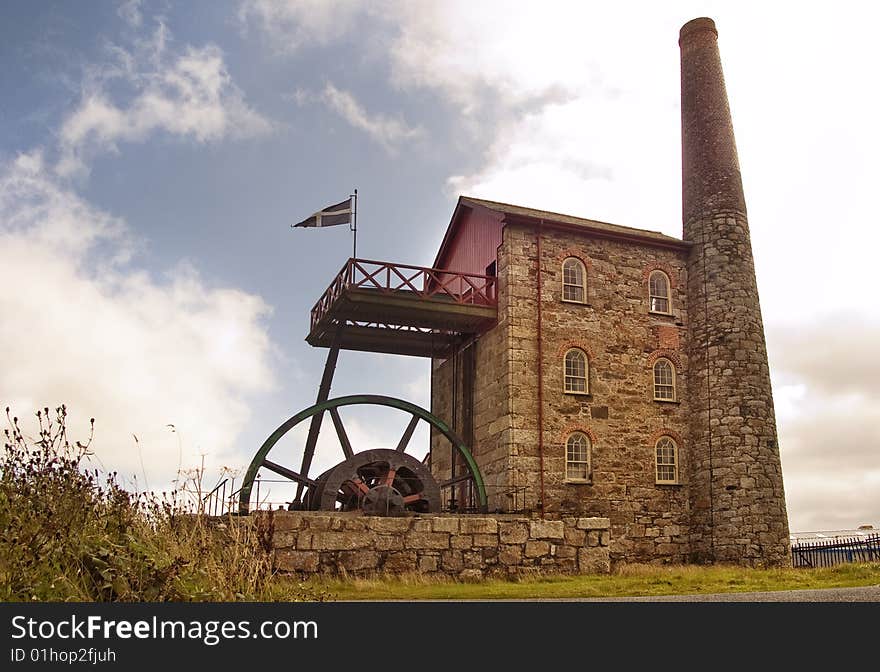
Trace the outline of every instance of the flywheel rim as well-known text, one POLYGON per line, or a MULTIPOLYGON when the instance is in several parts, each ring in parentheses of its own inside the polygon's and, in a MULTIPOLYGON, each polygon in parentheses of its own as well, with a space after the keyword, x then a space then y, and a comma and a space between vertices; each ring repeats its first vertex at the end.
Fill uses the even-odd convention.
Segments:
MULTIPOLYGON (((484 482, 478 466, 470 450, 461 438, 442 420, 425 409, 406 401, 392 397, 377 395, 350 395, 327 400, 313 405, 292 416, 278 427, 264 442, 252 460, 246 473, 239 494, 239 513, 245 515, 249 512, 252 489, 260 468, 266 467, 310 488, 316 488, 320 484, 315 480, 269 461, 267 455, 279 440, 299 423, 319 413, 329 412, 333 413, 340 407, 354 405, 378 405, 394 408, 411 414, 413 419, 404 434, 396 452, 404 453, 415 422, 420 419, 435 428, 448 439, 456 452, 460 455, 473 483, 479 510, 485 512, 488 508, 488 501, 484 482)), ((319 480, 345 462, 343 461, 320 476, 319 480)), ((385 449, 370 449, 350 455, 347 459, 371 450, 387 450, 385 449)))

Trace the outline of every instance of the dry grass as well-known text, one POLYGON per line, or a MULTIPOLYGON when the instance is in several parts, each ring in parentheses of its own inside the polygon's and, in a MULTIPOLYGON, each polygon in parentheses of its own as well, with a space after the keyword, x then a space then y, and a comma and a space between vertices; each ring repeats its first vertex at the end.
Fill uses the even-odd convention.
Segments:
POLYGON ((211 519, 178 503, 174 493, 166 498, 128 493, 116 483, 115 474, 103 475, 83 467, 90 443, 70 442, 66 435, 64 406, 51 417, 48 408, 38 413, 39 435, 33 439, 24 434, 16 417, 9 417, 0 464, 0 601, 291 601, 324 599, 324 593, 300 582, 278 581, 272 570, 269 539, 255 521, 211 519))

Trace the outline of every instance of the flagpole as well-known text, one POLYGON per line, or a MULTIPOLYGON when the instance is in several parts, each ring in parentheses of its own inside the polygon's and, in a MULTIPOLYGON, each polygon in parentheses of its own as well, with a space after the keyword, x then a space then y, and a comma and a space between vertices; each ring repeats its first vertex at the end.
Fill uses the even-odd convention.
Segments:
POLYGON ((352 226, 353 236, 353 258, 357 258, 356 252, 357 236, 357 189, 354 189, 354 194, 353 227, 352 226))

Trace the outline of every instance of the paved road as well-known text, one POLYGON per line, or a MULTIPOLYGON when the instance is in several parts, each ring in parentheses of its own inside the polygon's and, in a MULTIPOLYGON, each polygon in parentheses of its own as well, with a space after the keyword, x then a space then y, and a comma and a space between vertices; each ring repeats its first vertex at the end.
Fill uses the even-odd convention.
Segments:
POLYGON ((612 602, 880 602, 880 585, 864 587, 763 592, 710 594, 657 596, 651 597, 601 598, 562 600, 557 601, 612 602))

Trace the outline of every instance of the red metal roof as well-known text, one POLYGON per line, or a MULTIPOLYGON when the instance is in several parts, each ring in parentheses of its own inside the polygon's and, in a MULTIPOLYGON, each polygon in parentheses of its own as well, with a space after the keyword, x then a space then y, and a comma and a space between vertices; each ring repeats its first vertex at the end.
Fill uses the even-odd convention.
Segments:
MULTIPOLYGON (((469 264, 468 257, 459 257, 459 250, 467 245, 469 237, 481 241, 471 230, 480 216, 497 222, 497 242, 492 250, 492 260, 501 241, 501 229, 506 222, 513 221, 538 224, 542 222, 544 226, 569 229, 597 236, 627 239, 638 243, 686 249, 691 245, 680 239, 659 232, 628 227, 549 211, 465 196, 460 196, 435 260, 433 268, 452 268, 449 262, 469 264)), ((477 243, 476 255, 472 255, 471 268, 454 268, 459 271, 483 273, 488 262, 481 268, 476 267, 485 257, 485 246, 491 242, 477 243)), ((485 236, 493 233, 487 225, 485 236)))

